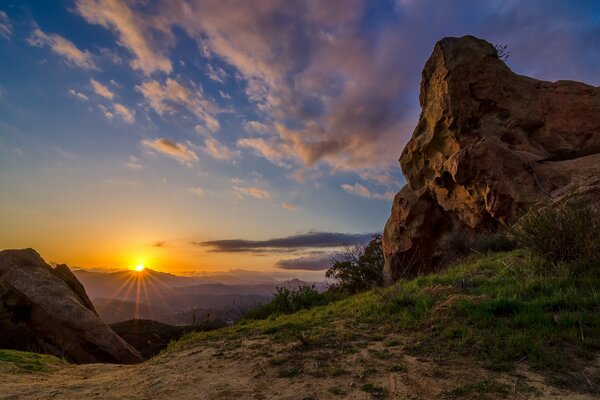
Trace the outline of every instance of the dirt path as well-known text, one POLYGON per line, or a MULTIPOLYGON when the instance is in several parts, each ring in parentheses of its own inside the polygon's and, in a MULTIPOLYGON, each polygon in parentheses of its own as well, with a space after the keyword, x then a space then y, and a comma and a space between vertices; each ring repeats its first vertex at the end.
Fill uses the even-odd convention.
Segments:
POLYGON ((96 364, 78 366, 65 364, 54 365, 49 373, 26 373, 10 364, 0 363, 0 399, 288 399, 448 399, 459 398, 488 399, 504 398, 513 399, 539 398, 546 399, 595 399, 592 394, 568 392, 546 385, 540 376, 522 371, 505 374, 493 373, 475 364, 457 361, 439 362, 420 359, 406 355, 402 345, 393 340, 364 343, 358 350, 349 352, 341 348, 304 349, 298 344, 278 344, 266 337, 190 346, 179 351, 161 355, 142 364, 131 366, 96 364))

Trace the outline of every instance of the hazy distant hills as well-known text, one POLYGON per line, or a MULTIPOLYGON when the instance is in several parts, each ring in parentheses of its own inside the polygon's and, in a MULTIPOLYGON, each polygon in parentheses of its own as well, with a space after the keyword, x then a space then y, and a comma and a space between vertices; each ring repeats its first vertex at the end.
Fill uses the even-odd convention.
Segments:
MULTIPOLYGON (((217 323, 237 320, 248 310, 266 302, 272 297, 276 287, 297 287, 310 283, 297 279, 280 282, 265 274, 246 271, 234 271, 230 274, 224 274, 196 277, 177 276, 148 269, 141 272, 131 271, 105 272, 97 272, 82 270, 73 271, 86 290, 101 318, 108 324, 138 318, 149 319, 171 324, 190 324, 194 318, 204 321, 210 315, 210 321, 217 323)), ((318 283, 322 289, 326 286, 322 283, 318 283)))

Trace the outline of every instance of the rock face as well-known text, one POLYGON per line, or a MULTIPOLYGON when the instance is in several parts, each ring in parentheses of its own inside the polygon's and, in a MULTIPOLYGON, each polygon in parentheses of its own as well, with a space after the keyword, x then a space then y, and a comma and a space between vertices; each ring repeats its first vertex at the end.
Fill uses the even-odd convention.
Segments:
POLYGON ((391 214, 384 231, 385 274, 388 281, 429 271, 441 262, 440 245, 448 235, 458 232, 468 236, 496 230, 500 223, 507 223, 532 202, 560 198, 575 189, 598 200, 600 196, 600 88, 572 81, 545 82, 513 73, 499 57, 493 45, 469 35, 461 38, 445 38, 437 43, 422 73, 420 100, 422 110, 419 121, 400 158, 400 164, 408 184, 395 196, 391 214))
POLYGON ((99 319, 83 287, 65 264, 52 269, 32 248, 23 250, 5 250, 0 252, 0 348, 9 348, 53 354, 78 363, 107 362, 114 363, 134 363, 142 361, 140 354, 118 336, 103 322, 99 319))

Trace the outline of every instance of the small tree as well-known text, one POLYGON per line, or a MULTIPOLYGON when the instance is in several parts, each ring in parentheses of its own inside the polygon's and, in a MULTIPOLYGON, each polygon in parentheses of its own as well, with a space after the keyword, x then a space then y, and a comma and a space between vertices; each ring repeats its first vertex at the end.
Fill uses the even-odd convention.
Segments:
POLYGON ((336 287, 342 290, 354 293, 370 289, 374 287, 383 285, 383 273, 384 259, 382 247, 382 234, 375 234, 366 247, 359 246, 347 247, 341 252, 332 258, 332 265, 326 272, 325 276, 336 281, 336 287))
POLYGON ((500 44, 495 44, 494 46, 496 50, 498 58, 503 61, 505 61, 510 57, 511 53, 512 52, 508 49, 508 45, 500 44))

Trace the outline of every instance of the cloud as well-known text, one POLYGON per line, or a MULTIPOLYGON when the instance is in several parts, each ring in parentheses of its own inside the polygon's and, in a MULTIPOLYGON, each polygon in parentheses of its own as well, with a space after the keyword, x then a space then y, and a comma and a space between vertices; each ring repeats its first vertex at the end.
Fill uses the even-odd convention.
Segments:
POLYGON ((158 138, 153 140, 144 140, 140 143, 146 148, 171 157, 175 159, 186 166, 190 166, 199 160, 197 154, 184 144, 172 141, 165 138, 158 138))
POLYGON ((88 101, 89 99, 86 95, 73 89, 71 89, 67 92, 72 96, 75 97, 81 100, 88 101))
POLYGON ((362 245, 368 243, 371 238, 372 234, 354 234, 342 233, 320 232, 309 232, 309 233, 294 235, 286 237, 269 239, 270 240, 246 240, 242 239, 222 240, 218 240, 192 243, 201 246, 210 247, 212 252, 247 252, 276 251, 288 252, 300 249, 319 248, 334 248, 349 245, 362 245))
POLYGON ((0 37, 2 37, 6 39, 10 39, 12 35, 12 26, 9 19, 7 14, 5 12, 1 11, 0 12, 0 37))
POLYGON ((233 188, 236 192, 249 196, 259 199, 265 200, 270 198, 271 196, 269 192, 261 188, 257 187, 240 187, 234 186, 233 188))
POLYGON ((392 201, 395 195, 395 192, 375 193, 371 192, 368 188, 358 182, 353 185, 347 184, 342 184, 341 188, 348 192, 352 194, 370 199, 387 200, 392 201))
POLYGON ((320 271, 329 269, 331 266, 331 260, 333 255, 329 255, 325 256, 311 256, 280 260, 274 265, 279 269, 289 270, 320 271))
POLYGON ((104 115, 108 120, 112 120, 114 116, 114 113, 111 111, 105 106, 100 104, 98 107, 102 112, 104 115))
POLYGON ((362 0, 315 2, 299 1, 261 2, 259 8, 253 2, 243 2, 232 8, 228 2, 200 1, 180 2, 161 9, 167 25, 181 27, 210 53, 232 66, 246 83, 246 95, 263 115, 282 126, 272 131, 269 140, 262 143, 260 155, 273 161, 272 152, 284 154, 286 165, 295 160, 309 166, 325 161, 336 169, 360 170, 374 166, 392 167, 404 143, 397 139, 407 108, 404 101, 409 89, 416 87, 416 83, 406 80, 400 71, 405 59, 401 50, 391 51, 393 40, 403 41, 389 26, 366 36, 362 22, 366 6, 362 0))
POLYGON ((226 99, 230 99, 233 97, 227 93, 221 90, 219 90, 219 94, 222 98, 226 99))
POLYGON ((93 60, 92 54, 86 50, 84 51, 78 49, 74 43, 56 34, 47 34, 36 27, 27 41, 31 46, 40 47, 47 46, 55 53, 64 57, 68 65, 90 70, 97 70, 99 69, 93 60))
POLYGON ((208 192, 204 189, 200 187, 195 187, 193 188, 189 188, 188 191, 199 197, 204 197, 207 193, 208 192))
POLYGON ((91 86, 95 93, 110 100, 111 100, 115 97, 114 93, 110 91, 107 87, 98 82, 92 78, 91 77, 90 82, 91 86))
POLYGON ((113 105, 115 113, 120 116, 123 120, 125 122, 129 124, 131 124, 136 121, 135 120, 135 113, 123 105, 119 103, 114 103, 113 105))
POLYGON ((203 150, 212 157, 218 160, 226 160, 230 159, 239 155, 239 151, 235 151, 230 149, 226 146, 222 144, 214 138, 209 137, 204 140, 205 146, 203 150))
MULTIPOLYGON (((151 41, 147 26, 153 22, 129 7, 128 3, 116 0, 76 0, 76 11, 89 23, 99 25, 114 32, 118 35, 120 45, 130 50, 134 57, 130 67, 143 71, 147 76, 157 71, 168 73, 172 72, 172 65, 169 59, 157 45, 151 41)), ((170 36, 169 32, 164 31, 165 36, 170 36)))
POLYGON ((285 203, 282 203, 282 208, 283 208, 290 211, 298 211, 298 208, 293 204, 287 202, 283 202, 285 203))
POLYGON ((286 159, 287 153, 279 146, 275 143, 273 143, 276 139, 269 140, 261 138, 244 138, 238 140, 237 145, 240 147, 251 149, 256 154, 263 157, 274 164, 286 168, 292 167, 284 161, 286 159))
POLYGON ((220 128, 220 122, 213 116, 221 110, 212 102, 204 97, 202 91, 198 89, 189 89, 173 79, 167 78, 164 84, 154 80, 149 80, 136 87, 138 91, 142 93, 148 104, 156 113, 162 116, 166 114, 171 114, 175 113, 178 107, 186 109, 201 119, 205 127, 212 132, 217 132, 220 128))
POLYGON ((214 67, 213 65, 209 64, 207 66, 207 75, 211 80, 216 81, 220 83, 224 83, 228 75, 226 71, 219 67, 214 67))
POLYGON ((135 157, 134 155, 130 155, 129 157, 129 161, 126 163, 126 167, 133 170, 141 170, 143 167, 141 163, 140 162, 139 158, 135 157))
POLYGON ((253 121, 248 121, 244 122, 243 126, 246 131, 261 134, 266 134, 270 132, 271 130, 268 125, 258 121, 255 121, 251 120, 253 121))

